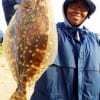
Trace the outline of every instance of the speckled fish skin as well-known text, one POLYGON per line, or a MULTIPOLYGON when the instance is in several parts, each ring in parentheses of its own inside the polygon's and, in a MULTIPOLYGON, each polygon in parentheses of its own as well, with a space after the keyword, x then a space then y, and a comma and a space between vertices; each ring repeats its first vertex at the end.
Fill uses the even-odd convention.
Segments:
POLYGON ((56 26, 55 26, 51 9, 50 2, 49 0, 22 0, 20 6, 13 17, 11 21, 5 34, 4 43, 4 48, 7 59, 8 62, 14 77, 17 83, 17 88, 15 92, 12 95, 10 99, 11 100, 27 100, 26 94, 27 90, 27 86, 28 87, 35 84, 35 83, 40 77, 48 67, 51 63, 52 64, 55 58, 57 50, 57 39, 56 26))

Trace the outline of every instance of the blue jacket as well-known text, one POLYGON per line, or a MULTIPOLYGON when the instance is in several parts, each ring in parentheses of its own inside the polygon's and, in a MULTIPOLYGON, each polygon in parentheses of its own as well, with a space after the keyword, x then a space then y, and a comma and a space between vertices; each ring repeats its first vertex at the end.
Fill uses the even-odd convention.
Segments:
POLYGON ((0 31, 0 43, 4 42, 3 41, 3 33, 1 29, 0 31))
POLYGON ((57 26, 59 43, 58 44, 58 53, 56 58, 55 61, 41 77, 37 82, 35 88, 34 93, 31 98, 31 100, 100 100, 100 42, 99 40, 94 33, 90 32, 88 29, 84 28, 81 31, 80 39, 81 37, 80 44, 80 48, 78 53, 78 55, 76 58, 75 53, 76 49, 75 48, 75 44, 76 44, 71 34, 68 30, 69 30, 67 26, 63 23, 58 23, 57 26), (76 64, 76 60, 77 58, 77 63, 76 64))
POLYGON ((14 5, 18 4, 19 2, 20 4, 20 0, 2 0, 2 4, 4 11, 4 13, 7 24, 9 24, 9 22, 15 12, 14 5))

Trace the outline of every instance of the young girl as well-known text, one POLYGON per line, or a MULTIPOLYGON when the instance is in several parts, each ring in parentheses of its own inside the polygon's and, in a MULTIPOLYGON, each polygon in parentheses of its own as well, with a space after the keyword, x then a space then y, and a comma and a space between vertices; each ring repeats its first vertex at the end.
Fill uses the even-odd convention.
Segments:
POLYGON ((95 33, 92 32, 84 26, 83 25, 84 21, 86 21, 86 19, 91 17, 91 16, 95 11, 96 7, 94 3, 90 0, 66 0, 63 5, 63 10, 64 14, 65 22, 59 23, 57 24, 58 38, 58 53, 56 58, 55 61, 41 77, 37 82, 35 88, 34 92, 31 98, 31 100, 100 100, 100 53, 100 42, 95 34, 95 33))

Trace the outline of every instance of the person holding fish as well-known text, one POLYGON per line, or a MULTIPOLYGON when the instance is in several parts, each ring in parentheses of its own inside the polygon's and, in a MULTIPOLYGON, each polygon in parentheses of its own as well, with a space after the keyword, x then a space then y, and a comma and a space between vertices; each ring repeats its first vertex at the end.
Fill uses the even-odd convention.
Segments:
POLYGON ((40 77, 35 84, 35 88, 33 88, 34 91, 30 99, 31 100, 100 100, 100 53, 100 41, 98 37, 95 33, 91 31, 83 25, 85 21, 89 18, 90 20, 91 15, 95 12, 96 8, 96 7, 95 3, 91 0, 65 0, 63 4, 63 6, 64 22, 58 22, 56 28, 57 28, 58 38, 58 45, 57 54, 55 60, 40 77))
MULTIPOLYGON (((33 95, 31 96, 31 100, 100 100, 100 53, 100 41, 96 35, 96 34, 92 32, 84 26, 83 25, 85 21, 89 18, 90 20, 91 15, 95 12, 96 8, 96 5, 90 0, 65 0, 64 4, 63 5, 63 10, 65 21, 63 22, 57 23, 58 39, 58 53, 54 63, 49 67, 37 82, 34 91, 33 95)), ((93 23, 94 26, 97 23, 93 23)))

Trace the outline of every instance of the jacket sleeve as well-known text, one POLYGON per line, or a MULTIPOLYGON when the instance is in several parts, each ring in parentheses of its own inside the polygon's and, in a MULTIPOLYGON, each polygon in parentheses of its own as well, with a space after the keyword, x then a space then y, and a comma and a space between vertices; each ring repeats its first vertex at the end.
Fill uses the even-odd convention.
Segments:
POLYGON ((95 33, 95 36, 98 44, 100 47, 100 33, 95 33))
MULTIPOLYGON (((99 48, 98 52, 99 58, 100 56, 100 35, 98 34, 96 34, 96 38, 98 46, 98 50, 99 48)), ((99 59, 99 70, 100 68, 100 57, 99 59)))

